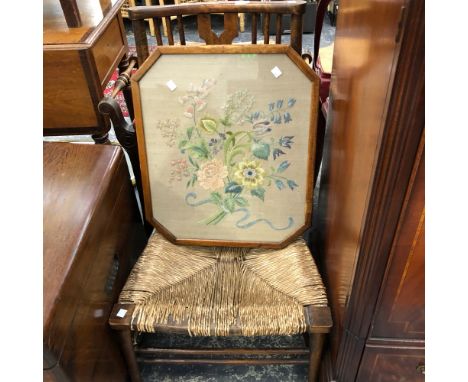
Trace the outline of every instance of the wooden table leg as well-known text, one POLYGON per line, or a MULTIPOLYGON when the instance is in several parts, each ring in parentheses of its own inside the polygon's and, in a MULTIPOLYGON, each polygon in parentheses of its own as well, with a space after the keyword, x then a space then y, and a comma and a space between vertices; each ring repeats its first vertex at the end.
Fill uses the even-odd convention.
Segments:
POLYGON ((308 382, 316 382, 318 379, 318 374, 320 366, 321 361, 321 357, 324 343, 325 335, 324 333, 310 333, 309 338, 310 352, 308 376, 308 382))

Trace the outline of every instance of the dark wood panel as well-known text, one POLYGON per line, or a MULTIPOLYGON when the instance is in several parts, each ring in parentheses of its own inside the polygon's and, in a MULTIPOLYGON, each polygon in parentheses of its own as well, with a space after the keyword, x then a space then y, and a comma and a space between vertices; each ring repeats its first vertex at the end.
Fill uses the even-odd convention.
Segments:
POLYGON ((143 228, 122 150, 118 147, 108 146, 62 143, 44 143, 44 344, 45 352, 44 367, 51 369, 49 374, 57 375, 61 373, 76 381, 88 381, 125 380, 126 368, 111 330, 107 323, 110 312, 128 274, 145 242, 143 228))
POLYGON ((424 2, 420 0, 381 2, 348 0, 341 3, 336 36, 331 91, 331 108, 324 160, 323 177, 319 206, 319 225, 325 239, 321 246, 323 273, 328 287, 335 324, 331 339, 332 363, 336 373, 335 378, 341 382, 355 381, 359 372, 378 299, 406 195, 424 126, 424 2), (359 162, 366 157, 368 163, 359 162))
POLYGON ((424 381, 423 366, 424 368, 424 349, 420 348, 391 348, 366 346, 358 376, 356 382, 420 382, 424 381))
POLYGON ((99 38, 93 47, 92 51, 96 65, 101 85, 104 89, 113 72, 127 50, 126 45, 126 37, 122 36, 122 32, 120 26, 119 19, 116 17, 109 25, 103 34, 99 38))
POLYGON ((79 127, 94 127, 98 124, 91 96, 88 89, 87 79, 81 64, 78 51, 69 50, 61 51, 55 51, 45 50, 43 56, 43 125, 44 129, 54 128, 71 129, 79 127))
POLYGON ((420 152, 416 161, 402 214, 392 250, 382 291, 375 316, 371 336, 376 337, 387 337, 424 340, 425 322, 424 318, 425 296, 424 292, 425 280, 424 266, 425 262, 425 245, 424 241, 425 233, 425 177, 424 142, 421 142, 420 152))
POLYGON ((394 64, 398 54, 398 45, 395 40, 403 0, 379 1, 375 0, 353 1, 355 0, 340 1, 340 12, 336 31, 331 89, 331 108, 323 161, 319 208, 320 230, 324 233, 322 253, 325 279, 333 312, 334 329, 332 335, 332 358, 335 359, 342 331, 347 299, 351 289, 370 191, 372 184, 378 151, 393 77, 394 64))

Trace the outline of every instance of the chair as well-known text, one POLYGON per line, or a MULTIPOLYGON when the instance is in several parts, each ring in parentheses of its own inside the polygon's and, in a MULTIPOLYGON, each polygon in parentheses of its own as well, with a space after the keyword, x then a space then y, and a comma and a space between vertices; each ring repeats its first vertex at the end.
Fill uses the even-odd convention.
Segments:
MULTIPOLYGON (((110 96, 99 103, 99 111, 111 116, 118 139, 129 155, 136 178, 146 220, 157 228, 129 278, 109 319, 110 325, 119 335, 132 380, 140 381, 137 362, 182 364, 183 363, 247 364, 309 363, 309 381, 316 381, 325 337, 332 324, 324 288, 318 271, 304 240, 292 237, 279 244, 250 242, 247 248, 225 244, 231 241, 194 241, 178 238, 153 216, 152 199, 148 186, 149 172, 147 167, 140 165, 139 159, 146 155, 141 134, 138 147, 133 124, 125 121, 115 100, 110 96), (304 333, 309 348, 279 349, 144 349, 134 342, 132 334, 139 331, 210 336, 266 335, 304 333), (245 359, 244 355, 262 357, 245 359), (290 357, 306 355, 307 359, 290 357), (160 356, 149 359, 149 355, 160 356)), ((264 27, 268 30, 269 13, 278 14, 276 43, 281 43, 281 14, 292 13, 291 47, 265 47, 264 52, 287 53, 299 66, 306 65, 295 52, 301 53, 301 19, 304 9, 304 1, 293 3, 202 4, 129 8, 137 44, 138 62, 132 61, 117 83, 112 96, 129 84, 132 69, 138 65, 145 74, 159 55, 149 56, 144 20, 150 17, 155 21, 157 43, 162 46, 162 37, 158 31, 162 17, 177 16, 180 44, 186 45, 181 15, 185 13, 197 15, 199 35, 210 45, 230 44, 237 34, 237 12, 251 13, 253 22, 252 43, 256 44, 256 21, 260 12, 266 14, 264 27), (209 18, 210 13, 224 13, 225 30, 219 37, 211 30, 209 18)), ((220 47, 216 52, 245 53, 254 52, 253 47, 244 46, 240 47, 220 47)), ((141 125, 142 118, 140 93, 133 86, 132 93, 137 96, 136 113, 141 125)), ((255 140, 256 157, 267 156, 261 142, 255 140)), ((201 128, 213 132, 213 122, 207 118, 201 128)), ((228 183, 229 192, 237 196, 239 184, 228 183)), ((268 130, 265 123, 255 125, 259 136, 268 130)), ((313 149, 305 162, 313 172, 313 149)), ((161 48, 162 54, 175 54, 174 48, 161 48)), ((225 217, 221 214, 207 223, 214 225, 225 217)), ((263 200, 264 193, 254 189, 251 194, 263 200)), ((202 47, 181 49, 185 52, 204 51, 202 47)), ((168 34, 169 45, 175 45, 171 30, 168 34)), ((311 115, 311 126, 316 124, 316 110, 311 115)), ((283 160, 278 169, 284 170, 290 165, 283 160)), ((290 137, 284 137, 282 145, 290 146, 290 137)), ((306 221, 310 222, 310 205, 308 204, 306 221)), ((142 78, 140 74, 132 79, 133 85, 142 78)), ((239 211, 245 208, 242 201, 238 199, 239 211)), ((313 186, 308 184, 308 195, 310 199, 313 186)), ((238 208, 226 202, 226 209, 238 208)), ((288 181, 289 188, 293 189, 296 184, 288 181)), ((268 32, 263 41, 269 43, 268 32)), ((318 79, 313 77, 314 83, 318 88, 318 79)), ((306 223, 295 236, 305 229, 306 223)), ((242 226, 244 218, 237 223, 242 226)))

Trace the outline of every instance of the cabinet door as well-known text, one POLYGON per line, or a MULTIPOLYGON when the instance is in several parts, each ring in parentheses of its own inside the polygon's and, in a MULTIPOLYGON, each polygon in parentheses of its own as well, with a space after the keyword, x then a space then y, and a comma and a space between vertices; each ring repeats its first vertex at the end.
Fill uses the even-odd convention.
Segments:
POLYGON ((365 349, 358 375, 357 382, 420 382, 424 381, 424 349, 420 348, 408 348, 369 346, 368 345, 365 349))
POLYGON ((424 283, 425 245, 424 241, 425 233, 424 160, 424 142, 422 142, 416 160, 393 244, 384 282, 376 312, 371 333, 372 337, 377 338, 382 337, 400 339, 424 340, 424 316, 425 306, 424 283))

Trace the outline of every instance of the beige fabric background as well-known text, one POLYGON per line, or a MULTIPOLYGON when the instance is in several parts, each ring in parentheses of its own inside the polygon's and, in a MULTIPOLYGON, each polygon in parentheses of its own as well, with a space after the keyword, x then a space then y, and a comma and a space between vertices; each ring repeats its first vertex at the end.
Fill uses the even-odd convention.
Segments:
MULTIPOLYGON (((152 204, 154 217, 179 239, 210 239, 275 243, 282 241, 304 224, 306 203, 308 144, 312 85, 309 79, 284 54, 225 54, 195 54, 191 55, 162 55, 140 81, 142 114, 148 162, 152 204), (268 111, 268 104, 281 99, 295 98, 297 102, 290 110, 292 123, 277 125, 271 124, 276 141, 282 136, 294 136, 292 149, 282 149, 286 154, 279 157, 274 161, 271 156, 268 162, 259 160, 264 168, 276 167, 286 159, 292 164, 282 175, 295 181, 299 187, 292 191, 287 187, 279 191, 273 184, 266 189, 264 202, 250 195, 242 195, 249 201, 251 216, 247 221, 263 218, 269 219, 275 226, 286 226, 288 217, 295 219, 291 229, 278 231, 261 222, 248 229, 236 228, 235 223, 243 217, 243 213, 230 214, 217 225, 206 225, 200 221, 217 212, 217 207, 209 203, 196 207, 188 206, 185 200, 187 192, 196 192, 198 201, 209 197, 210 192, 203 189, 197 184, 193 187, 186 188, 187 179, 170 183, 171 160, 187 159, 187 155, 181 154, 176 144, 172 147, 167 145, 168 140, 156 126, 159 121, 170 119, 179 122, 181 135, 194 123, 183 115, 185 107, 179 103, 178 98, 185 95, 191 83, 198 87, 204 79, 215 79, 216 83, 211 89, 207 99, 207 107, 197 115, 221 116, 223 106, 228 95, 245 88, 256 98, 250 111, 268 111), (281 69, 282 75, 275 79, 270 70, 276 66, 281 69), (165 84, 172 79, 178 87, 171 92, 165 84)), ((246 123, 239 126, 232 126, 232 132, 250 127, 246 123)))

